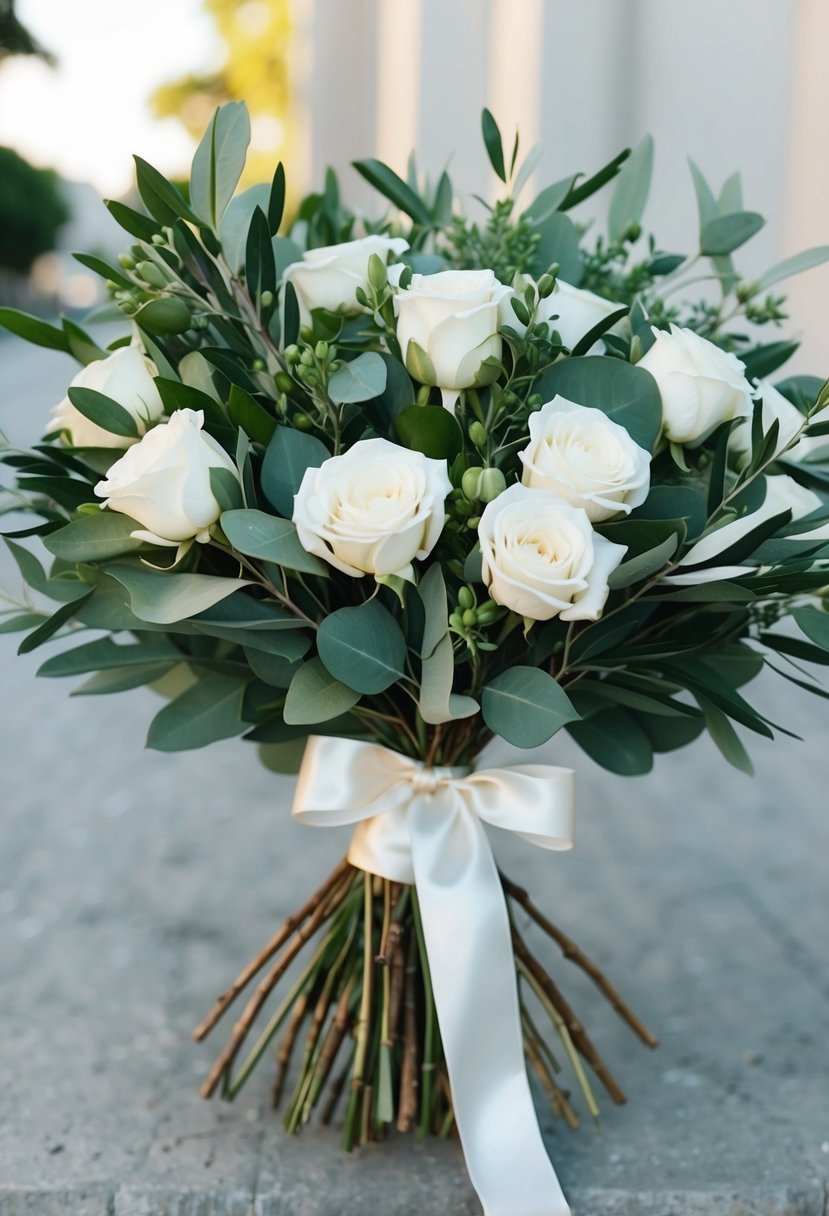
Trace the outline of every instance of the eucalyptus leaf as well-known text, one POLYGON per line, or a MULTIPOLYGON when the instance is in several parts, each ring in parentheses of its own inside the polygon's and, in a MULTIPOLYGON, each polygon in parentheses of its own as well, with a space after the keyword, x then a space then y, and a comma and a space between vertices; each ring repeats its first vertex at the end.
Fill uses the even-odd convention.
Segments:
POLYGON ((678 548, 680 540, 679 534, 668 537, 653 549, 624 561, 610 574, 608 582, 611 590, 621 589, 648 578, 660 571, 667 564, 678 548))
POLYGON ((453 647, 451 638, 446 632, 432 652, 423 660, 419 701, 420 715, 426 723, 435 725, 469 717, 478 712, 479 706, 473 698, 452 693, 455 668, 453 647))
POLYGON ((151 635, 136 643, 118 644, 111 638, 104 638, 86 643, 51 657, 39 669, 36 675, 46 677, 68 677, 113 668, 124 669, 128 667, 152 665, 168 661, 179 662, 184 657, 180 649, 161 635, 151 635))
POLYGON ((331 455, 319 438, 284 426, 278 426, 266 450, 261 473, 261 488, 265 496, 274 508, 284 517, 289 518, 293 515, 294 499, 307 469, 320 467, 331 455))
POLYGON ((75 617, 79 606, 83 605, 96 591, 92 587, 81 600, 72 600, 64 604, 51 616, 25 637, 18 646, 17 654, 21 655, 29 653, 54 636, 62 626, 75 617))
POLYGON ((625 776, 643 775, 653 768, 653 747, 649 737, 632 712, 621 707, 616 707, 593 714, 584 720, 568 724, 567 730, 575 741, 596 763, 614 773, 625 776))
POLYGON ((536 225, 536 230, 540 238, 533 259, 533 271, 537 278, 545 273, 553 263, 558 264, 560 277, 569 284, 576 286, 581 282, 583 267, 578 230, 572 220, 561 211, 553 211, 536 225))
POLYGON ((285 722, 291 725, 315 724, 333 719, 349 711, 360 700, 360 694, 333 677, 318 657, 303 664, 297 669, 287 693, 283 713, 285 722))
POLYGON ((720 215, 711 219, 704 225, 701 235, 701 252, 706 256, 728 255, 744 244, 760 231, 765 224, 763 217, 755 212, 743 211, 725 215, 720 215))
POLYGON ((85 417, 107 432, 119 436, 137 440, 140 434, 136 420, 131 413, 118 403, 97 390, 80 387, 69 387, 67 394, 72 405, 85 417))
POLYGON ((295 525, 291 522, 258 510, 246 510, 225 511, 220 518, 221 528, 231 545, 241 553, 268 561, 285 568, 328 578, 329 570, 325 563, 305 550, 298 539, 295 525))
POLYGON ((829 615, 826 611, 804 606, 793 611, 792 615, 797 625, 810 641, 825 650, 829 651, 829 615))
POLYGON ((542 374, 536 382, 534 390, 542 395, 542 400, 552 400, 556 393, 575 403, 599 409, 625 428, 638 444, 650 452, 654 446, 662 427, 662 402, 656 382, 644 369, 604 356, 586 356, 562 360, 542 374))
POLYGON ((748 752, 727 715, 713 703, 703 696, 699 694, 698 701, 704 715, 706 729, 724 758, 734 767, 750 776, 755 772, 748 752))
POLYGON ((458 422, 452 414, 441 406, 425 405, 412 405, 401 412, 394 421, 394 428, 398 439, 409 449, 419 451, 431 458, 451 461, 462 451, 463 439, 458 422))
POLYGON ((192 206, 200 217, 218 236, 222 218, 232 198, 244 167, 250 138, 250 121, 247 108, 243 102, 229 102, 217 109, 194 154, 190 180, 190 197, 192 206))
POLYGON ((553 677, 543 670, 519 665, 508 669, 489 682, 483 690, 481 705, 484 721, 489 728, 513 745, 523 748, 536 747, 550 739, 562 726, 577 719, 579 715, 565 692, 553 677))
POLYGON ((425 621, 420 653, 422 658, 428 658, 448 631, 448 602, 442 568, 436 561, 427 570, 421 578, 417 588, 418 596, 423 605, 425 621))
POLYGON ((405 639, 395 619, 376 599, 362 605, 339 609, 324 619, 317 632, 317 644, 320 657, 331 675, 357 692, 371 694, 382 692, 403 677, 406 651, 405 639))
POLYGON ((376 159, 367 159, 353 162, 352 163, 357 172, 396 207, 406 213, 419 226, 429 228, 432 222, 431 214, 426 204, 415 191, 392 170, 388 166, 376 159))
POLYGON ((340 366, 331 377, 328 383, 328 395, 335 404, 358 403, 378 398, 386 389, 386 366, 381 356, 374 352, 364 352, 355 359, 340 366))
POLYGON ((181 664, 161 662, 156 664, 128 666, 97 671, 70 693, 71 697, 97 695, 107 695, 130 690, 147 685, 155 684, 181 664))
POLYGON ((38 318, 17 309, 9 307, 0 307, 0 327, 32 344, 49 349, 70 353, 69 343, 66 333, 38 318))
POLYGON ((811 248, 778 262, 761 275, 757 281, 757 286, 761 289, 767 289, 788 278, 799 274, 823 264, 829 260, 829 245, 811 248))
POLYGON ((638 225, 646 204, 650 188, 653 166, 654 143, 651 135, 646 135, 641 142, 633 151, 618 175, 611 199, 608 216, 608 231, 611 241, 621 242, 632 225, 638 225))
POLYGON ((496 121, 489 109, 483 108, 481 121, 483 137, 489 159, 493 169, 502 182, 507 182, 507 174, 505 166, 501 134, 496 121))
POLYGON ((234 271, 240 270, 244 263, 247 237, 254 211, 257 207, 267 212, 271 188, 261 183, 253 186, 231 199, 221 221, 220 230, 220 237, 223 253, 228 264, 234 271))
POLYGON ((244 587, 250 585, 250 580, 198 574, 159 572, 144 566, 116 562, 106 567, 106 573, 119 582, 128 592, 132 611, 139 619, 156 624, 173 624, 193 617, 244 587))
POLYGON ((207 672, 201 675, 198 681, 162 709, 152 721, 147 738, 147 748, 167 752, 189 750, 242 734, 248 725, 242 718, 242 707, 246 681, 218 673, 207 672))
POLYGON ((122 514, 103 509, 93 514, 83 515, 43 539, 47 550, 61 560, 74 563, 103 561, 135 551, 144 543, 132 537, 131 533, 141 527, 138 522, 122 514))

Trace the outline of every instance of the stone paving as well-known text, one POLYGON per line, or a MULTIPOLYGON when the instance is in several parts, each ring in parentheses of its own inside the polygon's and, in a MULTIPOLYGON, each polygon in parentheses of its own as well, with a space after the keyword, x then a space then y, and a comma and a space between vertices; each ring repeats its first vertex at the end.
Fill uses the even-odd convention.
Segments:
MULTIPOLYGON (((229 741, 206 751, 164 756, 142 748, 156 699, 148 692, 70 701, 69 686, 33 678, 42 654, 15 659, 16 638, 0 637, 0 1216, 462 1216, 479 1212, 455 1142, 410 1143, 399 1138, 346 1157, 334 1129, 317 1128, 290 1140, 268 1107, 270 1068, 265 1063, 235 1104, 204 1103, 195 1092, 221 1039, 194 1047, 189 1034, 227 980, 339 857, 344 837, 300 828, 288 816, 292 784, 261 769, 251 746, 229 741)), ((581 975, 549 953, 549 961, 630 1097, 627 1108, 604 1107, 599 1131, 585 1122, 577 1135, 545 1117, 550 1151, 578 1216, 823 1216, 829 1187, 829 841, 827 705, 769 679, 754 696, 807 740, 749 741, 758 769, 755 781, 734 773, 706 742, 659 760, 650 778, 626 780, 603 773, 565 740, 544 749, 545 758, 578 767, 580 798, 578 844, 572 854, 552 855, 509 841, 496 842, 505 866, 607 971, 663 1040, 656 1054, 639 1046, 581 975)), ((72 371, 68 360, 0 340, 0 427, 20 442, 33 439, 72 371)), ((14 567, 0 556, 0 586, 18 589, 14 567)))

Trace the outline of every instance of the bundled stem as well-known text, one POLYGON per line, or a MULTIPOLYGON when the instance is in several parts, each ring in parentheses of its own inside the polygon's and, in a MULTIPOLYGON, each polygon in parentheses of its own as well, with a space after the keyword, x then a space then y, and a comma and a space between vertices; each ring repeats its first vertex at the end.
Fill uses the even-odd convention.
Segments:
MULTIPOLYGON (((343 1095, 348 1092, 342 1141, 346 1150, 382 1135, 391 1124, 404 1132, 450 1134, 455 1123, 417 897, 413 888, 368 875, 343 861, 298 912, 287 919, 264 949, 247 965, 196 1030, 193 1037, 201 1041, 275 956, 275 961, 255 987, 200 1091, 209 1098, 221 1083, 223 1097, 234 1098, 281 1027, 286 1025, 275 1052, 274 1106, 279 1106, 305 1025, 304 1046, 284 1122, 288 1131, 299 1132, 319 1106, 322 1123, 330 1122, 343 1095), (235 1078, 233 1064, 271 994, 307 944, 315 946, 284 1000, 270 1017, 235 1078)), ((532 903, 526 891, 501 876, 510 912, 526 1059, 554 1112, 576 1130, 580 1118, 558 1076, 561 1068, 527 1002, 532 1000, 556 1035, 590 1116, 600 1113, 586 1070, 590 1069, 616 1103, 625 1102, 624 1095, 561 989, 516 926, 513 911, 520 907, 566 957, 588 975, 611 1006, 647 1046, 657 1046, 655 1038, 594 963, 532 903)))

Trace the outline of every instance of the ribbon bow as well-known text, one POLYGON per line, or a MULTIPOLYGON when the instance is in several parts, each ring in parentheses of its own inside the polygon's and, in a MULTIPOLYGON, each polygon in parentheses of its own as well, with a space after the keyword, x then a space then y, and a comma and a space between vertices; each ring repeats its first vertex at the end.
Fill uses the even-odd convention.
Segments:
POLYGON ((504 894, 484 823, 515 833, 544 849, 561 850, 572 848, 575 806, 573 770, 542 765, 525 765, 472 772, 455 768, 432 768, 378 745, 331 737, 312 737, 307 744, 293 806, 294 817, 314 826, 357 824, 347 856, 353 865, 393 881, 416 884, 436 1008, 452 1092, 456 1121, 469 1173, 487 1216, 569 1216, 569 1209, 541 1138, 527 1077, 510 930, 504 894))

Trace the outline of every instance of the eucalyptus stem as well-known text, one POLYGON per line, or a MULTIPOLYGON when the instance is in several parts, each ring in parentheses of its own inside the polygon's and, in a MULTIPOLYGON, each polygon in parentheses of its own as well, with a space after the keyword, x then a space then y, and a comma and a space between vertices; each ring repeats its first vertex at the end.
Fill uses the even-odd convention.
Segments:
POLYGON ((349 1152, 353 1146, 356 1126, 364 1096, 365 1075, 371 1028, 370 1022, 372 1005, 374 956, 373 947, 373 901, 372 876, 366 873, 363 878, 364 899, 363 942, 363 967, 361 1000, 356 1030, 356 1045, 349 1100, 343 1137, 343 1147, 349 1152))
POLYGON ((412 899, 412 909, 424 991, 424 1035, 421 1074, 420 1114, 418 1128, 418 1138, 424 1138, 432 1129, 435 1073, 436 1063, 436 1048, 439 1037, 437 1018, 428 959, 417 893, 413 890, 412 899))

